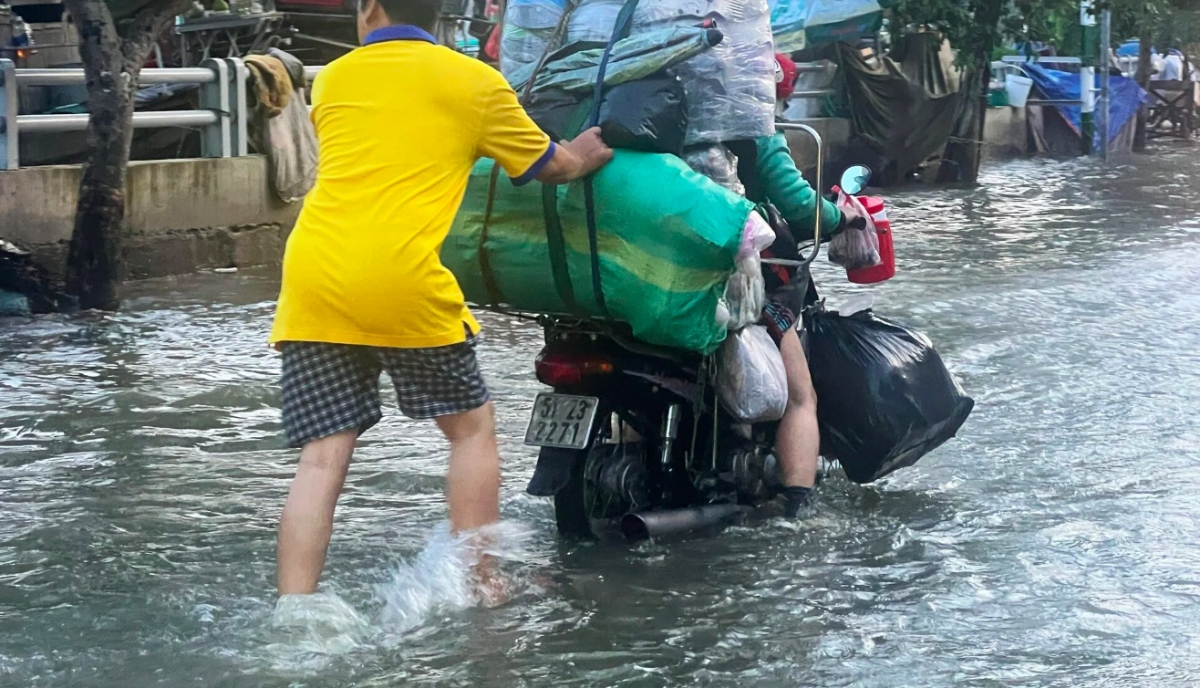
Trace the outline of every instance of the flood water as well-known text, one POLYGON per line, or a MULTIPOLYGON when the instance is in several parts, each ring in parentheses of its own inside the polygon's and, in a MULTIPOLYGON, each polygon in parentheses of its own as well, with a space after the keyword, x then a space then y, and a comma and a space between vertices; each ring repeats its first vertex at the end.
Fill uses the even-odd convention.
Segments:
MULTIPOLYGON (((910 190, 891 195, 901 273, 875 291, 877 311, 928 333, 978 405, 959 438, 892 478, 863 488, 836 478, 822 486, 820 517, 799 526, 772 521, 737 527, 711 538, 630 547, 559 544, 548 502, 523 495, 535 455, 519 441, 536 384, 530 371, 540 332, 524 323, 489 317, 482 361, 496 394, 505 463, 503 516, 530 533, 512 574, 523 582, 513 603, 494 609, 438 607, 438 569, 425 567, 443 517, 444 446, 430 426, 391 415, 366 437, 340 504, 325 586, 366 618, 369 628, 341 647, 290 647, 272 632, 275 527, 296 457, 279 440, 276 356, 265 347, 276 287, 271 275, 202 275, 135 285, 124 312, 114 315, 0 320, 0 685, 7 686, 904 686, 1192 686, 1200 683, 1200 379, 1200 168, 1196 150, 1181 148, 1125 164, 1025 161, 989 165, 976 190, 910 190), (389 621, 388 606, 430 594, 423 617, 404 628, 389 621)), ((831 302, 852 293, 833 269, 818 273, 831 302)))

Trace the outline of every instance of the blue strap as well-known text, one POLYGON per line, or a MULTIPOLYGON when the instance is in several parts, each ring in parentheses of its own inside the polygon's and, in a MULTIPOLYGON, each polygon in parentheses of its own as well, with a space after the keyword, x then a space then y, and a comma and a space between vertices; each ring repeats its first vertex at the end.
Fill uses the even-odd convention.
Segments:
POLYGON ((597 125, 601 103, 605 76, 608 63, 615 45, 618 41, 628 36, 632 23, 632 17, 638 4, 638 0, 626 0, 615 21, 613 32, 605 49, 598 67, 597 81, 594 86, 592 111, 588 121, 589 128, 597 125))
MULTIPOLYGON (((597 125, 603 96, 604 80, 608 63, 615 45, 618 41, 628 36, 634 12, 638 4, 638 0, 626 0, 615 21, 612 35, 609 40, 598 67, 597 79, 594 86, 592 110, 588 120, 588 129, 597 125)), ((593 184, 591 174, 583 180, 584 197, 592 277, 592 287, 595 301, 600 312, 607 317, 609 313, 603 289, 598 251, 598 233, 596 225, 593 184)))

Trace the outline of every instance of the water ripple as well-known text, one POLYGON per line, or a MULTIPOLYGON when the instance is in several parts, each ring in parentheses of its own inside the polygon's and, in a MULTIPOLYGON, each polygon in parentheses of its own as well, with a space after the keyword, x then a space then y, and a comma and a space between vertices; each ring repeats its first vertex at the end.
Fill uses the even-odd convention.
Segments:
POLYGON ((816 272, 832 301, 871 290, 879 312, 928 332, 979 406, 960 437, 912 468, 866 488, 835 477, 821 493, 821 516, 806 523, 754 522, 710 539, 625 548, 557 543, 548 504, 520 493, 535 458, 520 440, 535 385, 529 370, 541 333, 523 322, 489 316, 480 358, 495 389, 505 467, 503 514, 532 530, 521 578, 530 584, 511 604, 494 609, 415 605, 412 594, 380 595, 404 580, 441 583, 420 567, 430 531, 443 521, 444 444, 428 426, 391 415, 363 442, 342 500, 328 570, 329 589, 372 623, 369 639, 309 664, 282 666, 270 659, 275 524, 295 459, 278 441, 277 357, 264 345, 276 287, 270 274, 206 275, 136 284, 126 310, 114 316, 37 317, 0 322, 0 685, 470 686, 1190 686, 1200 674, 1200 547, 1193 536, 1200 518, 1192 487, 1200 477, 1200 435, 1192 416, 1200 404, 1200 174, 1192 148, 1101 168, 1083 162, 1019 161, 989 167, 975 190, 908 190, 891 195, 901 273, 881 289, 850 286, 824 263, 816 272), (416 611, 383 643, 376 615, 401 603, 416 611))

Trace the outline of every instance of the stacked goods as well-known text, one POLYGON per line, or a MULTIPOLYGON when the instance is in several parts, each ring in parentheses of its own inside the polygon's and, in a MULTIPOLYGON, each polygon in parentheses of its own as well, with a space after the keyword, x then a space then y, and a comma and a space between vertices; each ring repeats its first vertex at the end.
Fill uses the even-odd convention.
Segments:
POLYGON ((625 0, 509 0, 501 42, 501 69, 540 126, 556 138, 570 138, 591 122, 599 123, 605 140, 617 150, 613 160, 588 180, 557 187, 538 185, 518 187, 499 180, 493 161, 484 160, 474 169, 460 210, 441 253, 442 263, 455 274, 467 299, 477 304, 544 314, 606 319, 627 324, 633 336, 648 343, 706 353, 715 352, 729 331, 756 321, 763 302, 757 250, 746 246, 764 240, 762 230, 748 230, 755 205, 742 197, 732 158, 720 141, 760 137, 773 132, 774 65, 766 0, 651 0, 623 12, 625 0), (604 84, 599 106, 592 101, 599 80, 604 84), (628 19, 615 37, 618 14, 628 19))
MULTIPOLYGON (((709 144, 730 140, 759 138, 774 133, 775 87, 775 64, 768 0, 646 0, 635 7, 628 33, 630 38, 676 29, 714 28, 724 37, 718 44, 670 68, 682 81, 688 100, 688 145, 709 144)), ((543 51, 558 48, 548 43, 564 12, 569 11, 566 30, 567 53, 608 43, 613 34, 617 16, 626 3, 621 0, 581 0, 577 6, 560 6, 553 0, 511 0, 502 35, 501 69, 514 87, 527 81, 531 67, 541 55, 531 55, 531 50, 540 45, 543 51), (505 56, 510 41, 514 51, 505 56)))
POLYGON ((638 5, 633 17, 633 34, 675 26, 696 26, 711 19, 725 39, 713 48, 679 65, 675 72, 682 78, 689 101, 689 144, 714 143, 739 139, 754 139, 774 133, 775 89, 775 59, 767 0, 649 0, 638 5))

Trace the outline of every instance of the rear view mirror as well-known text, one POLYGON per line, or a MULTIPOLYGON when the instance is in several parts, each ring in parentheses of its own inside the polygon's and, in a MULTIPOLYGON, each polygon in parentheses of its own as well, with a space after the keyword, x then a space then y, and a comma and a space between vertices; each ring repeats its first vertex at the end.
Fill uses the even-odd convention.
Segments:
POLYGON ((846 169, 842 174, 839 185, 842 191, 849 195, 855 195, 860 193, 866 188, 871 177, 871 172, 870 168, 864 165, 855 165, 846 169))

